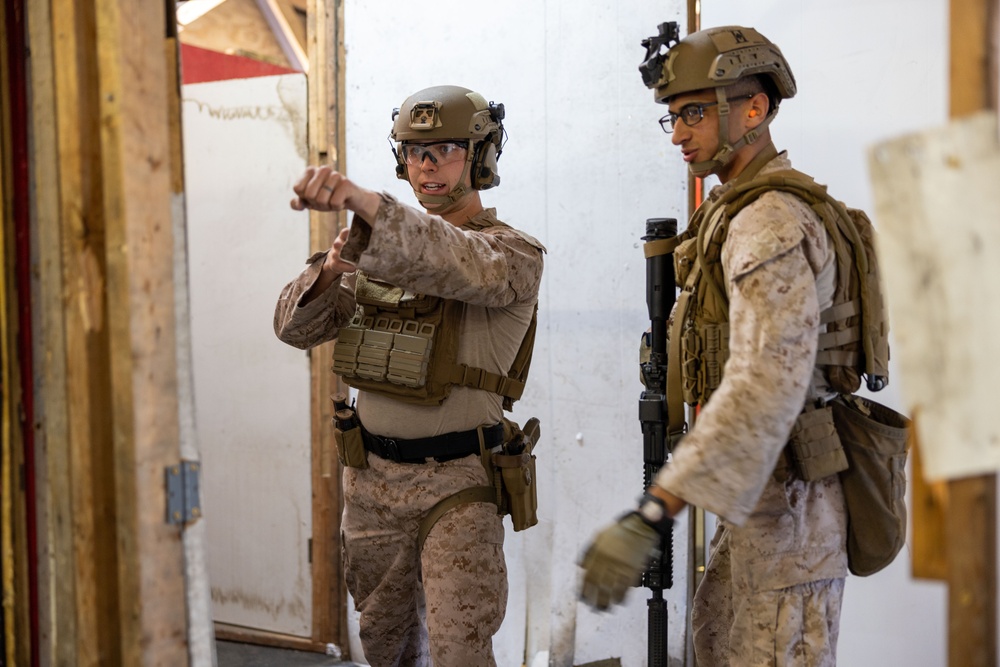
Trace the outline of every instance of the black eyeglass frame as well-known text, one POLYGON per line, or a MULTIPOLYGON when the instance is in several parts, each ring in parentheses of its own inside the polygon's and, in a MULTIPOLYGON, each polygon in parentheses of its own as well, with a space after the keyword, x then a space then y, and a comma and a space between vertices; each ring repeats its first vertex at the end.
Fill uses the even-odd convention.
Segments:
MULTIPOLYGON (((703 120, 705 109, 719 104, 718 100, 708 102, 690 103, 683 106, 678 113, 669 112, 658 120, 661 127, 666 134, 672 133, 678 119, 682 120, 689 127, 693 127, 703 120), (697 109, 697 116, 689 112, 697 109)), ((734 99, 730 98, 726 100, 727 103, 732 102, 738 102, 752 99, 757 93, 750 93, 734 99)))

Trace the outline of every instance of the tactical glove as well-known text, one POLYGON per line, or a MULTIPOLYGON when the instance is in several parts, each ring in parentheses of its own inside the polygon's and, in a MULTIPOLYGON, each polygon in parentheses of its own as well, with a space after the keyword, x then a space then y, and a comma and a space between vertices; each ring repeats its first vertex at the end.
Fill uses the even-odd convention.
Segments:
POLYGON ((598 610, 606 610, 610 605, 622 602, 629 588, 638 585, 654 549, 660 544, 661 539, 669 536, 673 521, 665 512, 662 501, 647 495, 643 500, 639 510, 631 512, 598 533, 586 551, 580 564, 585 569, 580 598, 598 610))

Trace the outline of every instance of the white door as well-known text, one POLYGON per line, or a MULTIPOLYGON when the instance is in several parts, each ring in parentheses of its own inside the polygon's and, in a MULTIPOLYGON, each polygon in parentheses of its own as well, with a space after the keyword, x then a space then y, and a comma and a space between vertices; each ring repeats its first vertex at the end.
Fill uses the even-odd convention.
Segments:
POLYGON ((291 186, 306 165, 306 78, 301 73, 277 76, 193 84, 183 86, 183 125, 187 196, 191 318, 196 431, 203 459, 202 502, 206 524, 206 554, 215 621, 262 631, 309 638, 312 628, 312 588, 308 544, 311 532, 309 356, 278 341, 272 330, 273 309, 281 287, 300 269, 309 253, 309 218, 289 210, 291 186))

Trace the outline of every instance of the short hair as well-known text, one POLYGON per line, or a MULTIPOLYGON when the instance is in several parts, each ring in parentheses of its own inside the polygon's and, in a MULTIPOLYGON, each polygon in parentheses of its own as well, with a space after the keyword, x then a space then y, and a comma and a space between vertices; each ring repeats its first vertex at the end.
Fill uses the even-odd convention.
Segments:
POLYGON ((727 99, 733 99, 755 95, 762 92, 767 95, 769 104, 769 112, 778 108, 781 98, 775 85, 769 76, 758 74, 744 77, 724 88, 727 99))

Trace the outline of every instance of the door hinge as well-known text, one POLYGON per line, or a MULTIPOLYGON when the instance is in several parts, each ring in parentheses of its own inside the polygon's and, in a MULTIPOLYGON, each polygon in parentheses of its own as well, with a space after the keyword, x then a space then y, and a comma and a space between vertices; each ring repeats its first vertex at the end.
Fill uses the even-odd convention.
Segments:
POLYGON ((165 467, 165 481, 167 496, 167 507, 166 520, 168 524, 183 525, 196 521, 201 515, 199 490, 200 472, 200 463, 196 461, 182 461, 178 464, 165 467))

